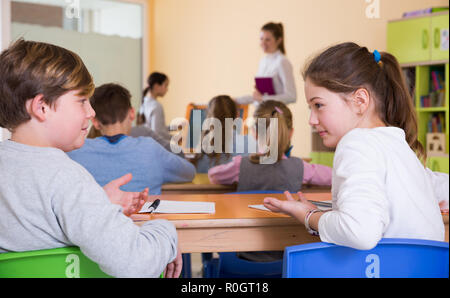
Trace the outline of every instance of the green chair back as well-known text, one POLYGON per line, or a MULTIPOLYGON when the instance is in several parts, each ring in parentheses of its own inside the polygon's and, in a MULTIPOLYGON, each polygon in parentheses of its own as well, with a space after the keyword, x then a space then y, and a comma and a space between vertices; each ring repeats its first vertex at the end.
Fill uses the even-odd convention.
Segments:
POLYGON ((84 255, 78 247, 65 247, 61 248, 22 252, 0 253, 0 278, 89 278, 109 278, 111 277, 100 270, 99 266, 84 255))

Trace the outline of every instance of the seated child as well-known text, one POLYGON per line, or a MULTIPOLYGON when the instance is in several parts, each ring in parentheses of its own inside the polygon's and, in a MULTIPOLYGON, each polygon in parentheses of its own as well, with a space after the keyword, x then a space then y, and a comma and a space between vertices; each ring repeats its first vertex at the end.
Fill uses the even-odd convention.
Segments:
MULTIPOLYGON (((194 161, 198 173, 207 173, 210 168, 219 165, 230 162, 233 156, 242 155, 247 155, 252 149, 256 151, 256 141, 251 135, 242 135, 233 127, 232 137, 227 138, 226 129, 226 119, 233 121, 238 119, 238 109, 236 104, 228 95, 220 95, 211 99, 208 104, 207 113, 207 119, 215 118, 220 121, 222 130, 221 133, 221 152, 216 152, 216 150, 210 153, 203 152, 197 155, 194 161)), ((210 132, 210 130, 206 130, 202 135, 202 141, 210 132)), ((211 137, 211 145, 214 146, 215 139, 211 137)))
POLYGON ((407 238, 445 241, 445 230, 439 206, 448 208, 449 186, 448 174, 434 173, 425 167, 426 153, 417 138, 417 122, 413 102, 400 67, 395 57, 388 53, 372 52, 354 43, 343 43, 331 47, 314 58, 306 67, 304 73, 306 100, 311 109, 309 124, 319 132, 325 146, 336 148, 334 160, 332 183, 332 211, 322 212, 300 195, 300 201, 294 200, 290 194, 286 194, 288 200, 282 201, 272 198, 264 199, 265 206, 271 210, 288 214, 299 220, 311 234, 319 234, 322 241, 363 250, 373 249, 382 238, 407 238))
POLYGON ((90 100, 96 115, 92 121, 95 128, 99 130, 103 136, 93 139, 87 139, 83 147, 68 153, 69 157, 86 168, 100 185, 104 185, 109 181, 126 173, 132 173, 135 178, 121 189, 128 191, 134 191, 148 187, 150 194, 160 194, 162 184, 173 182, 187 182, 192 181, 195 175, 195 167, 188 161, 168 151, 153 139, 149 137, 133 137, 127 136, 130 132, 135 115, 130 100, 131 96, 128 90, 117 84, 104 84, 96 89, 90 100))
MULTIPOLYGON (((300 190, 303 183, 307 183, 321 185, 331 185, 332 169, 326 166, 310 164, 303 161, 299 158, 286 156, 286 152, 290 151, 290 141, 293 132, 292 121, 292 115, 288 107, 283 103, 273 100, 269 100, 261 103, 253 114, 257 125, 260 123, 257 119, 264 119, 268 129, 270 131, 271 119, 276 118, 278 122, 277 154, 272 163, 264 164, 260 163, 262 157, 270 155, 270 151, 264 154, 253 154, 249 156, 237 156, 233 157, 231 162, 211 168, 208 173, 211 183, 220 184, 229 184, 238 183, 237 191, 262 190, 283 190, 287 189, 292 192, 296 192, 300 190)), ((283 251, 264 251, 260 252, 241 252, 237 253, 238 257, 251 261, 262 262, 273 261, 282 259, 283 255, 283 251)), ((256 129, 257 132, 266 127, 256 129)))
MULTIPOLYGON (((291 150, 290 142, 293 132, 293 122, 292 115, 288 107, 284 104, 280 102, 272 100, 261 102, 254 114, 255 122, 258 119, 264 119, 268 129, 269 127, 271 118, 278 118, 278 154, 274 163, 266 164, 260 164, 261 154, 253 154, 249 156, 237 156, 233 157, 231 162, 211 168, 207 173, 212 184, 229 184, 238 183, 237 191, 258 190, 288 190, 291 192, 296 192, 300 190, 303 184, 331 185, 332 168, 326 166, 314 164, 310 164, 296 157, 287 157, 285 153, 291 150)), ((271 154, 268 151, 266 155, 271 154)))
POLYGON ((67 246, 78 246, 85 255, 100 266, 101 270, 110 275, 118 277, 158 277, 167 265, 166 276, 178 276, 181 270, 181 255, 177 247, 177 234, 174 225, 164 220, 151 220, 139 227, 128 217, 123 214, 123 209, 119 204, 136 196, 140 202, 135 206, 134 211, 139 208, 147 194, 125 193, 118 188, 132 178, 129 174, 102 187, 98 185, 88 171, 72 160, 64 153, 83 146, 90 120, 95 114, 88 100, 94 89, 92 78, 79 56, 68 50, 54 45, 20 39, 0 54, 0 126, 9 129, 12 133, 11 139, 0 143, 0 231, 0 252, 14 252, 49 249, 67 246))
POLYGON ((137 125, 145 125, 164 139, 169 140, 172 139, 165 121, 164 110, 162 105, 157 99, 160 97, 164 97, 168 90, 169 83, 169 79, 164 73, 154 72, 149 75, 147 80, 148 86, 143 92, 142 104, 138 114, 137 125))

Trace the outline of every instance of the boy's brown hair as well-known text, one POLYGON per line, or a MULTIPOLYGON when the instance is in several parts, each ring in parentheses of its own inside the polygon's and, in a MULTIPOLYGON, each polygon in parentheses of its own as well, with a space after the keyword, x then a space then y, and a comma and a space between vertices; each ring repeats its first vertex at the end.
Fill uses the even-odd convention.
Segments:
POLYGON ((71 51, 55 45, 19 39, 0 54, 0 126, 12 131, 17 127, 31 119, 26 108, 26 102, 42 93, 45 104, 53 107, 59 97, 70 91, 79 90, 78 96, 90 97, 95 88, 92 77, 79 56, 71 51))
POLYGON ((129 91, 125 88, 117 84, 109 83, 96 88, 93 95, 90 100, 91 105, 96 113, 95 117, 101 124, 106 125, 114 124, 118 122, 123 122, 132 107, 131 102, 131 95, 129 91))

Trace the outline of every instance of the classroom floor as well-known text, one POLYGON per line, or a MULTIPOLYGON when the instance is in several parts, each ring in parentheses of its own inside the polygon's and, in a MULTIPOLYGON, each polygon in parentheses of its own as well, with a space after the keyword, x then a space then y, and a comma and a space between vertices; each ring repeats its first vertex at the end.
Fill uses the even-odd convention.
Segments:
POLYGON ((192 274, 192 278, 202 278, 202 264, 201 253, 192 253, 191 256, 191 262, 192 274))
MULTIPOLYGON (((202 258, 201 253, 191 253, 191 277, 194 278, 202 278, 202 258)), ((219 257, 218 253, 213 253, 213 258, 217 258, 219 257)))

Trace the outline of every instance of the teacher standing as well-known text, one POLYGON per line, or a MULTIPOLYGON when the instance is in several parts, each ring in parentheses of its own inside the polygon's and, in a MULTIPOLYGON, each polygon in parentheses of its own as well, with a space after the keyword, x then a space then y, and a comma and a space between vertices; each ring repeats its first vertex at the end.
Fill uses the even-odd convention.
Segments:
POLYGON ((261 29, 260 38, 260 45, 266 56, 260 60, 259 67, 256 77, 271 77, 273 80, 273 84, 275 95, 262 94, 255 88, 254 94, 235 98, 238 104, 244 104, 255 103, 256 105, 263 101, 271 99, 282 102, 286 104, 295 103, 297 98, 297 94, 295 84, 292 65, 286 57, 286 53, 284 43, 284 31, 282 23, 271 23, 273 22, 265 24, 261 29))

